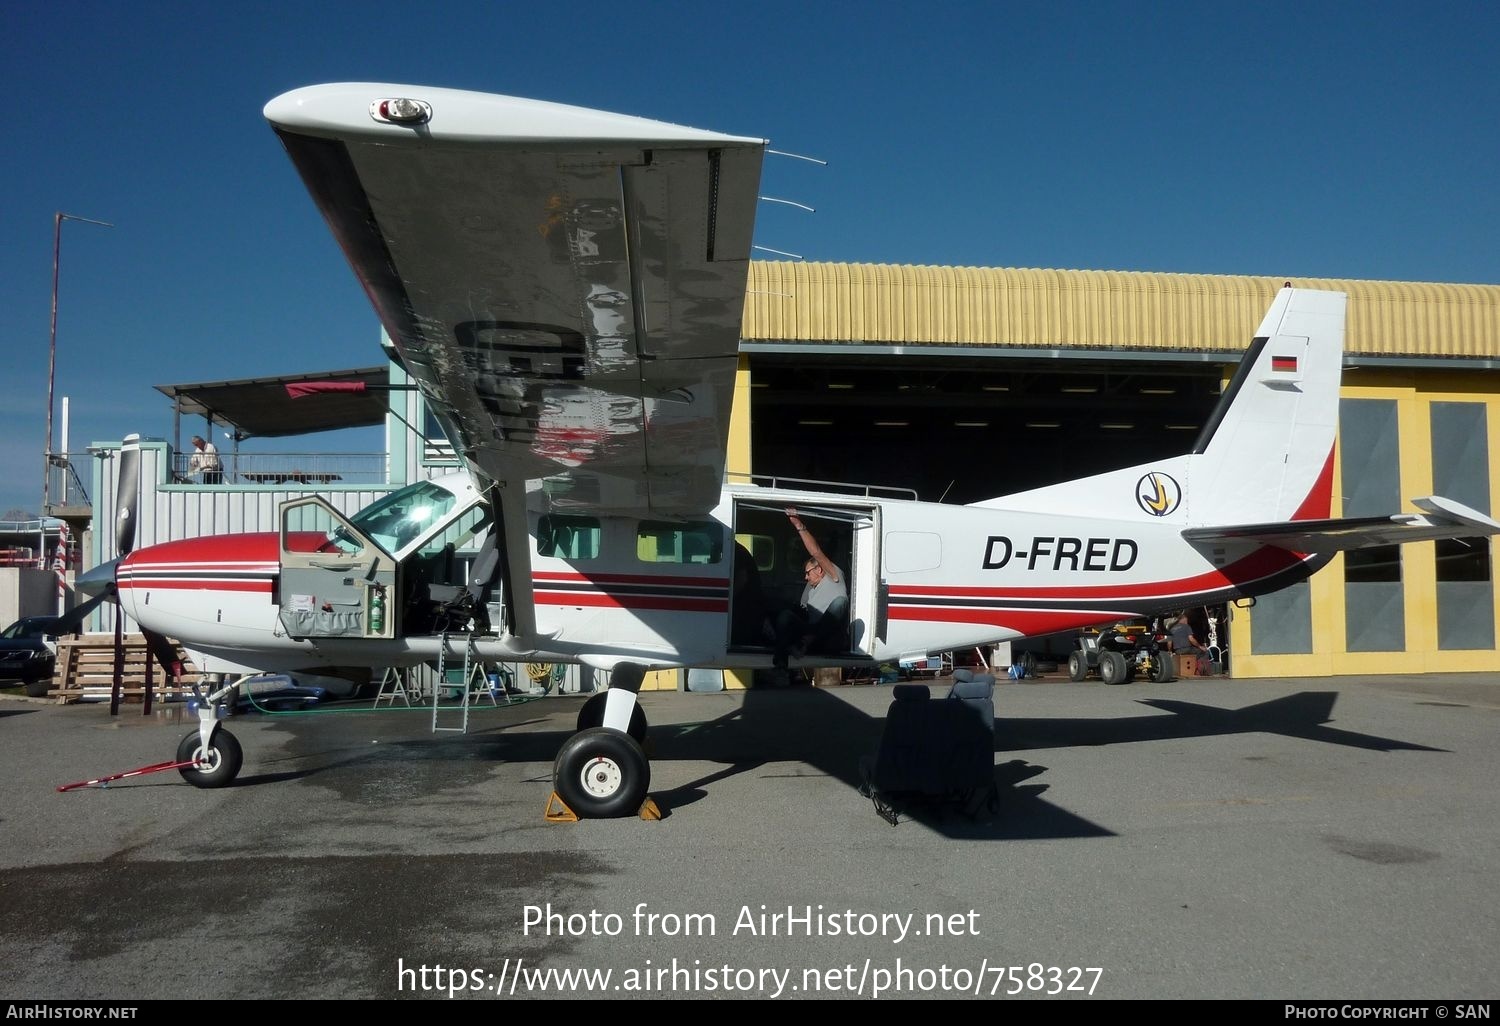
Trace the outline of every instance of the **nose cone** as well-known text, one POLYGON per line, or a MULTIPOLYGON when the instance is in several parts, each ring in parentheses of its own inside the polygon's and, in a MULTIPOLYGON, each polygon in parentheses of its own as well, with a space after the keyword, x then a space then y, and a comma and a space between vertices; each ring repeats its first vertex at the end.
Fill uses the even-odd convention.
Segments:
POLYGON ((115 589, 117 567, 121 560, 117 558, 94 567, 77 577, 75 581, 75 587, 78 592, 92 598, 108 593, 113 593, 115 589))

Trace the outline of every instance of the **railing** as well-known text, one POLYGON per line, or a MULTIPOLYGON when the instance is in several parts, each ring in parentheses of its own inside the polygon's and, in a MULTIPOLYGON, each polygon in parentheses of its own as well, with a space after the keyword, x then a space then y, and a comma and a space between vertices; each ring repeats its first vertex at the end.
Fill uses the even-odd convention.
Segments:
POLYGON ((86 509, 92 505, 82 478, 92 472, 93 458, 88 452, 54 457, 54 462, 48 466, 48 504, 50 508, 42 512, 49 513, 60 508, 86 509))
POLYGON ((221 479, 205 479, 205 473, 192 468, 193 452, 174 453, 173 467, 174 482, 186 484, 214 484, 286 486, 299 485, 311 488, 331 486, 385 484, 388 480, 389 457, 383 453, 338 454, 334 453, 220 453, 221 479))
MULTIPOLYGON (((0 567, 13 568, 54 569, 61 521, 45 520, 0 520, 0 567)), ((80 555, 77 537, 69 534, 67 548, 64 554, 64 570, 78 570, 80 555)))
POLYGON ((0 547, 0 567, 29 567, 34 568, 39 566, 39 561, 33 548, 27 547, 0 547))
POLYGON ((909 488, 800 478, 784 476, 728 471, 725 476, 729 483, 750 483, 769 488, 784 488, 794 490, 837 491, 870 497, 884 495, 889 498, 917 500, 917 491, 909 488))

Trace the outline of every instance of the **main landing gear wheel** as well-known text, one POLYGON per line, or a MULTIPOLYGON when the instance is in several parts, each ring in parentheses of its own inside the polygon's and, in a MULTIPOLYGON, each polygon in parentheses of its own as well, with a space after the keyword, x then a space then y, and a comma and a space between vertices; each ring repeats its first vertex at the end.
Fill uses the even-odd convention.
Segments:
POLYGON ((235 779, 243 763, 242 749, 234 735, 220 726, 213 732, 207 754, 203 752, 199 732, 195 730, 183 738, 177 749, 176 758, 177 762, 196 761, 198 765, 179 769, 179 773, 189 783, 198 788, 217 788, 227 786, 235 779))
POLYGON ((645 801, 650 782, 650 765, 639 744, 631 736, 603 727, 595 727, 580 731, 565 742, 556 759, 554 767, 554 788, 558 796, 580 818, 612 818, 636 814, 645 801))
POLYGON ((1068 655, 1068 671, 1069 679, 1074 682, 1081 682, 1087 677, 1088 669, 1086 658, 1082 651, 1075 650, 1068 655))
POLYGON ((1124 656, 1120 652, 1110 651, 1101 651, 1098 662, 1100 678, 1107 685, 1116 685, 1126 683, 1129 677, 1129 668, 1124 656))
MULTIPOLYGON (((602 691, 587 700, 578 715, 576 729, 582 731, 603 726, 607 691, 602 691)), ((645 714, 637 702, 633 711, 627 733, 639 744, 644 744, 648 726, 645 714)))

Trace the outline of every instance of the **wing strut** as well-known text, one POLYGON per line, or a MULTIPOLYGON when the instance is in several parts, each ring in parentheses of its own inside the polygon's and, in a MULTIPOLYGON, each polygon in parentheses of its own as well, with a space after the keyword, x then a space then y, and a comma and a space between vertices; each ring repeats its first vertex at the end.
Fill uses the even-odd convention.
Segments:
POLYGON ((492 483, 488 494, 497 530, 503 532, 499 551, 504 589, 505 626, 512 638, 525 643, 536 636, 537 632, 529 555, 530 543, 527 525, 525 481, 512 478, 492 483))

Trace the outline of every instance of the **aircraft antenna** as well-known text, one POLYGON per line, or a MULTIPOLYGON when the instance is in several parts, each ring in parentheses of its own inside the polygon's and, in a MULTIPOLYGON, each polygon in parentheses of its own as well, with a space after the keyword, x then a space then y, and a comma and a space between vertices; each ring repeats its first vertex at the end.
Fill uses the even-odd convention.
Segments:
POLYGON ((768 148, 767 153, 781 156, 785 156, 818 164, 821 166, 828 166, 828 161, 812 157, 768 148))
POLYGON ((761 195, 757 198, 763 201, 784 204, 800 208, 808 212, 815 212, 815 208, 802 203, 786 199, 761 195))
POLYGON ((752 245, 752 249, 760 250, 766 252, 792 258, 796 260, 802 260, 805 258, 801 255, 779 250, 764 246, 756 245, 752 245))

